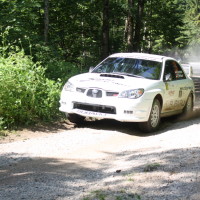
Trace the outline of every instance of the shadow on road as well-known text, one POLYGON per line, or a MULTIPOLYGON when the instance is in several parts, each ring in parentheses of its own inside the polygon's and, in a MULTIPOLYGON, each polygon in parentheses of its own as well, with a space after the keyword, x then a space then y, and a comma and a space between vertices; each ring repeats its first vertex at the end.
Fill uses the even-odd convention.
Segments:
POLYGON ((196 108, 191 115, 186 118, 183 118, 182 115, 175 116, 164 118, 161 119, 161 122, 159 130, 153 133, 144 133, 140 131, 137 123, 127 122, 121 122, 109 119, 105 119, 93 121, 85 121, 83 125, 77 126, 77 128, 81 128, 85 127, 99 130, 103 130, 118 131, 127 134, 142 137, 146 137, 154 135, 161 134, 167 131, 172 130, 184 128, 190 126, 194 124, 199 124, 200 122, 200 108, 196 108))
POLYGON ((190 149, 174 149, 161 152, 138 151, 128 151, 116 153, 112 155, 111 159, 97 160, 73 160, 50 158, 37 158, 4 167, 0 167, 0 199, 8 200, 13 199, 69 199, 73 200, 86 198, 90 200, 98 199, 97 194, 93 192, 98 190, 102 194, 106 195, 107 199, 113 199, 112 197, 131 200, 137 194, 143 199, 152 199, 156 200, 165 199, 198 199, 200 184, 199 168, 200 164, 200 148, 192 148, 190 149), (121 165, 114 164, 115 160, 120 160, 121 165), (89 163, 95 163, 97 167, 90 166, 89 163), (191 198, 191 195, 197 195, 196 198, 191 198))

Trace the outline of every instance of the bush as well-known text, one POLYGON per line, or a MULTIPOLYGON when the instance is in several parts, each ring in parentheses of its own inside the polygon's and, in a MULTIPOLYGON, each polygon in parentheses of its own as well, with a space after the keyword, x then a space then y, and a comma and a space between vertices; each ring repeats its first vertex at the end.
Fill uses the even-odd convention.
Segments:
POLYGON ((61 83, 57 81, 50 80, 45 77, 45 69, 38 64, 33 62, 31 57, 25 56, 23 51, 19 51, 21 52, 9 54, 7 57, 0 57, 0 111, 0 129, 11 128, 18 125, 34 123, 40 120, 53 120, 57 118, 60 114, 58 109, 59 103, 59 98, 61 83))

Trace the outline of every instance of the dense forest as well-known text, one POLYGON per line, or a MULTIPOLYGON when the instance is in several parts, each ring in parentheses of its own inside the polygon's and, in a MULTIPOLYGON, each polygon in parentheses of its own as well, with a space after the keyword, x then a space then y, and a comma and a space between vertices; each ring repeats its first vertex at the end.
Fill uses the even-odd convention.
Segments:
POLYGON ((200 40, 200 0, 58 0, 0 0, 0 84, 0 129, 10 127, 14 124, 22 124, 26 121, 27 122, 37 121, 39 119, 51 119, 58 115, 59 90, 66 80, 71 76, 78 73, 88 71, 89 67, 96 65, 102 59, 115 52, 142 52, 168 55, 182 59, 185 63, 189 58, 194 60, 198 55, 200 40))

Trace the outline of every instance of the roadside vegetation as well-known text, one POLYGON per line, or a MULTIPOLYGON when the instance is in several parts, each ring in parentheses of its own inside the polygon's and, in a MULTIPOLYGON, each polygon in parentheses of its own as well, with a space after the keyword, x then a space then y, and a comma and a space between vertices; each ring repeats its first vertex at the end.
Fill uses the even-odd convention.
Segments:
POLYGON ((0 129, 9 129, 21 125, 26 125, 34 123, 40 121, 50 121, 55 119, 59 117, 58 106, 59 96, 61 85, 61 83, 58 79, 57 81, 51 80, 45 77, 45 69, 38 63, 34 63, 31 57, 24 54, 23 50, 13 52, 9 52, 9 54, 5 56, 1 55, 0 60, 0 92, 0 129))
POLYGON ((81 200, 105 200, 109 199, 118 200, 140 200, 142 199, 140 195, 136 193, 130 192, 128 192, 123 189, 119 191, 114 191, 107 189, 109 190, 99 190, 93 191, 81 200))
POLYGON ((15 0, 10 1, 0 0, 1 13, 0 14, 0 130, 12 129, 22 125, 27 125, 45 121, 51 122, 62 119, 62 114, 58 111, 59 103, 59 96, 62 87, 69 77, 76 74, 88 71, 89 67, 96 65, 102 59, 115 52, 144 52, 160 54, 165 54, 181 58, 187 60, 190 55, 189 51, 184 50, 193 48, 198 55, 200 19, 199 1, 193 0, 161 0, 157 1, 147 0, 139 0, 135 1, 129 0, 105 0, 101 1, 97 0, 72 0, 68 1, 44 0, 25 0, 21 1, 15 0))

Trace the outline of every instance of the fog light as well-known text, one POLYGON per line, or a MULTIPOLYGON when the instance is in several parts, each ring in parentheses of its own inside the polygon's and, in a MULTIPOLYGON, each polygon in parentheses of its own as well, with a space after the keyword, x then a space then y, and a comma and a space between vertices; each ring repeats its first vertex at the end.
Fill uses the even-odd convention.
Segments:
POLYGON ((124 109, 124 114, 133 114, 133 111, 125 110, 124 109))

